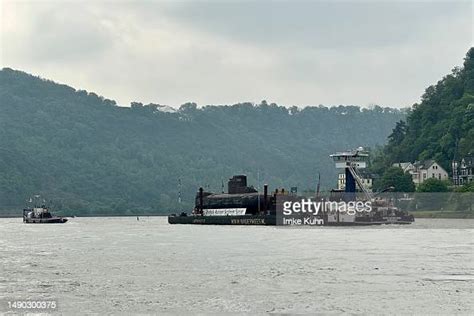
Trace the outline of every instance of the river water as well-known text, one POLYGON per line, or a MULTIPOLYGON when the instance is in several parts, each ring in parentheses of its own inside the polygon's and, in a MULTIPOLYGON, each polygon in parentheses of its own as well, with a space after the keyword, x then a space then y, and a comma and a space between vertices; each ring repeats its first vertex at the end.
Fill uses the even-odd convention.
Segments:
POLYGON ((67 224, 47 225, 24 225, 19 218, 0 219, 0 313, 12 311, 7 305, 8 300, 56 300, 58 307, 53 311, 65 314, 106 313, 292 313, 333 313, 380 314, 384 313, 411 314, 474 314, 474 220, 434 219, 418 219, 413 225, 357 228, 339 227, 325 227, 301 229, 251 226, 220 226, 168 225, 165 217, 122 217, 118 218, 72 218, 67 224))

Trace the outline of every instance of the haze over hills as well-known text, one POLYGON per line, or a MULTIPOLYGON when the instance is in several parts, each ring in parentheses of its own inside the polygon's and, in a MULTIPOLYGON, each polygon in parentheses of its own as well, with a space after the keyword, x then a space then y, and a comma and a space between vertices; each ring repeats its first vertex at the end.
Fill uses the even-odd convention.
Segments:
POLYGON ((354 106, 288 108, 264 102, 260 104, 244 103, 227 106, 205 106, 201 108, 192 103, 185 104, 177 111, 160 105, 135 103, 127 108, 117 106, 115 102, 100 96, 36 77, 23 72, 5 68, 0 73, 0 209, 7 210, 20 210, 29 196, 38 193, 54 201, 55 208, 78 215, 105 214, 164 214, 179 208, 190 208, 193 204, 194 194, 199 186, 218 191, 230 176, 243 173, 249 175, 249 184, 269 183, 271 188, 297 186, 299 190, 314 188, 320 171, 323 189, 336 186, 336 171, 328 155, 334 152, 360 146, 372 147, 384 144, 396 123, 405 117, 406 111, 375 106, 371 110, 354 106), (183 204, 178 206, 178 179, 180 179, 183 204))

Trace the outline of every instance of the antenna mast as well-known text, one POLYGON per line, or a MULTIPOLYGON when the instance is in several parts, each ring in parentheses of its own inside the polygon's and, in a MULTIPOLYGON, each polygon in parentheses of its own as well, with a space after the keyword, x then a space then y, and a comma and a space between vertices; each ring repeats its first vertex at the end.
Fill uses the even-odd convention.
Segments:
POLYGON ((178 178, 178 204, 182 205, 181 204, 182 201, 181 196, 181 180, 182 179, 178 178))
POLYGON ((259 170, 257 170, 257 188, 258 196, 257 194, 258 200, 258 212, 260 215, 260 185, 259 170))
POLYGON ((316 198, 319 198, 320 190, 320 174, 318 171, 318 182, 316 192, 316 198))

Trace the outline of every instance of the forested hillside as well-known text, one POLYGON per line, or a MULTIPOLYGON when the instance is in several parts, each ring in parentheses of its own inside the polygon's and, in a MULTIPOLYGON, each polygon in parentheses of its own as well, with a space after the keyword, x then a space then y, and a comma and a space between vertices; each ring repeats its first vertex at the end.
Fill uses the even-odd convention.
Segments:
POLYGON ((466 55, 463 67, 455 68, 452 73, 446 76, 435 85, 428 87, 422 97, 421 103, 414 105, 406 120, 397 123, 382 154, 377 159, 374 167, 379 170, 390 165, 395 162, 434 159, 438 162, 447 170, 451 171, 451 161, 455 158, 466 157, 469 153, 474 154, 474 48, 471 48, 466 55))
POLYGON ((405 112, 388 108, 361 109, 355 106, 287 108, 264 102, 257 105, 245 103, 228 106, 207 106, 200 108, 190 102, 174 113, 161 105, 133 103, 131 107, 118 107, 114 101, 10 69, 0 71, 0 207, 3 213, 23 207, 26 199, 36 192, 52 200, 56 209, 76 214, 104 214, 167 213, 178 208, 178 178, 181 182, 183 207, 191 207, 196 189, 201 185, 211 190, 221 190, 221 183, 234 174, 244 173, 248 175, 250 184, 267 182, 273 190, 277 186, 298 186, 300 190, 316 187, 317 172, 321 172, 322 186, 327 188, 336 186, 336 172, 329 157, 334 151, 363 146, 373 147, 384 142, 397 122, 404 118, 405 112))

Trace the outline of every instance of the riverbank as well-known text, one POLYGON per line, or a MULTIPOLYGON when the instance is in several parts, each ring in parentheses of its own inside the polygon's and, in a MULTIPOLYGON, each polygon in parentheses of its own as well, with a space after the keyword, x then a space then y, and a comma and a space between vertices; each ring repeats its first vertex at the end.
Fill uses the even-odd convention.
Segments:
POLYGON ((449 218, 456 219, 474 219, 474 212, 464 212, 434 211, 417 211, 415 212, 409 212, 416 218, 440 218, 451 219, 449 218))

